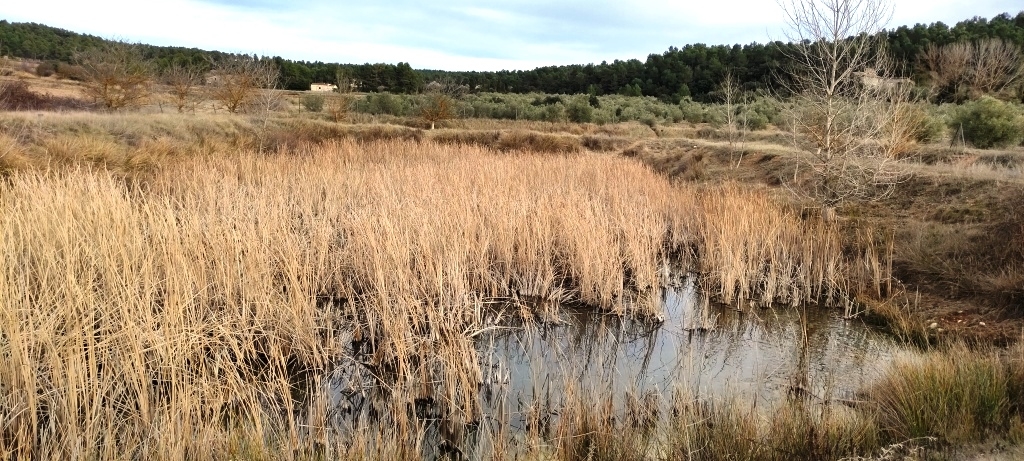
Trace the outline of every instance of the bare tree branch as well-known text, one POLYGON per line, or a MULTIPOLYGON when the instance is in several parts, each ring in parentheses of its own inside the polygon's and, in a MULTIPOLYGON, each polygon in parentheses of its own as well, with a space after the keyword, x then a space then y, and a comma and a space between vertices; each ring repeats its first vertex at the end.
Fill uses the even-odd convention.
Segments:
POLYGON ((813 174, 813 186, 803 189, 822 205, 824 215, 833 215, 836 207, 846 201, 878 199, 891 193, 903 174, 892 152, 900 144, 883 138, 904 132, 895 128, 900 104, 906 104, 908 95, 906 80, 893 78, 893 68, 879 33, 891 16, 891 6, 883 0, 784 0, 779 2, 785 14, 789 28, 786 35, 792 45, 786 52, 793 65, 788 91, 795 95, 790 123, 799 147, 808 154, 808 166, 813 174))
POLYGON ((232 113, 240 112, 253 106, 262 106, 260 99, 261 90, 276 87, 279 74, 272 61, 255 59, 245 55, 229 57, 214 64, 213 69, 206 78, 211 98, 222 104, 225 109, 232 113))
POLYGON ((1015 44, 999 39, 984 39, 972 43, 960 42, 939 46, 933 44, 926 47, 919 59, 919 65, 930 76, 931 96, 935 98, 944 93, 953 95, 960 98, 975 97, 985 94, 995 94, 1005 91, 1024 78, 1024 60, 1019 49, 1015 44))
POLYGON ((109 110, 118 110, 137 107, 141 105, 149 94, 152 70, 148 63, 143 59, 138 46, 122 42, 111 42, 105 46, 88 50, 76 54, 76 60, 82 68, 84 79, 83 87, 86 95, 109 110))
POLYGON ((197 66, 191 65, 173 64, 164 71, 162 75, 162 80, 168 87, 169 92, 176 107, 179 113, 189 110, 194 110, 199 101, 199 89, 204 81, 203 71, 197 66))

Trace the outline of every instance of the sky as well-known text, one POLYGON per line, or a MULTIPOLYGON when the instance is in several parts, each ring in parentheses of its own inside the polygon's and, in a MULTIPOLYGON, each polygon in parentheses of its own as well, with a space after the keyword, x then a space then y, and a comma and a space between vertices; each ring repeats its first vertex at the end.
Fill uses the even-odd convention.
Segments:
MULTIPOLYGON (((379 62, 407 62, 416 69, 470 70, 484 71, 526 69, 549 65, 598 63, 618 59, 646 59, 646 55, 689 44, 744 44, 784 39, 783 13, 773 0, 611 0, 519 0, 493 1, 449 0, 432 2, 408 0, 160 0, 156 1, 122 0, 3 0, 0 17, 11 22, 36 22, 73 31, 133 42, 282 57, 295 60, 352 63, 379 62)), ((951 24, 976 16, 990 18, 1005 11, 1013 15, 1024 9, 1019 0, 895 0, 888 28, 939 21, 951 24)))

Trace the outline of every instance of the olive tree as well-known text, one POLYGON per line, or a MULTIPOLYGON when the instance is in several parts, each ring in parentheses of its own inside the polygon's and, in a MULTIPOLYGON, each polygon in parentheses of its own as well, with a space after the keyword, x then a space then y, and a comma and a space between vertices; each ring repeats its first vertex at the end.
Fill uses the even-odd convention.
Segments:
POLYGON ((824 218, 834 218, 836 208, 848 200, 873 200, 889 195, 904 175, 894 149, 903 145, 894 138, 905 132, 899 124, 909 118, 901 116, 907 111, 910 86, 905 80, 896 79, 880 33, 891 15, 891 6, 884 0, 779 0, 788 24, 786 36, 791 45, 784 49, 791 62, 788 90, 794 95, 789 123, 798 147, 806 154, 806 165, 812 172, 812 185, 800 189, 820 204, 824 218))

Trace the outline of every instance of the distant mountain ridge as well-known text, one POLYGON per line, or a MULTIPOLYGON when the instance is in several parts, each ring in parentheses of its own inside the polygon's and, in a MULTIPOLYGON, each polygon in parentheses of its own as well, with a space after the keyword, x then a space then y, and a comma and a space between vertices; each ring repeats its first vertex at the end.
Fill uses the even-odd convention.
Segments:
MULTIPOLYGON (((273 56, 281 71, 281 87, 294 90, 307 90, 312 82, 334 82, 339 71, 360 83, 362 91, 418 92, 425 82, 449 78, 477 90, 498 92, 570 94, 588 93, 601 94, 617 93, 651 96, 674 103, 685 97, 700 101, 712 101, 717 86, 727 72, 732 73, 744 89, 754 91, 775 87, 773 80, 784 64, 784 43, 776 42, 770 44, 718 45, 691 44, 681 48, 671 47, 663 53, 649 55, 646 61, 632 60, 542 67, 527 71, 463 72, 412 69, 408 63, 347 64, 298 61, 273 56)), ((959 22, 951 28, 942 22, 899 27, 886 32, 890 48, 896 60, 916 80, 924 77, 916 74, 916 60, 923 49, 933 43, 937 45, 988 38, 997 38, 1012 42, 1024 50, 1024 10, 1015 16, 1005 13, 989 19, 978 17, 959 22)), ((0 55, 52 61, 71 62, 75 51, 101 46, 106 39, 33 23, 14 23, 0 19, 0 55)), ((182 47, 142 45, 145 56, 162 69, 174 62, 207 66, 231 53, 182 47)))

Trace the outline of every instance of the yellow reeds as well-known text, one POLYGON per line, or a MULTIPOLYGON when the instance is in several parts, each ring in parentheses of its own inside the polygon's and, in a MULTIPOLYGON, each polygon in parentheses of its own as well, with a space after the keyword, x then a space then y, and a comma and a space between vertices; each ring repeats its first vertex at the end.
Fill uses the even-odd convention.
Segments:
MULTIPOLYGON (((365 368, 387 386, 388 433, 398 438, 421 429, 403 408, 426 395, 463 423, 480 420, 479 372, 473 337, 484 328, 485 303, 539 300, 579 303, 620 315, 658 316, 661 308, 655 301, 627 302, 628 294, 659 289, 661 264, 673 254, 719 289, 719 298, 798 303, 830 297, 842 265, 834 228, 803 223, 760 194, 734 186, 706 191, 675 185, 632 160, 610 156, 503 154, 481 148, 406 141, 373 142, 333 141, 271 155, 186 149, 175 151, 203 153, 158 166, 144 178, 127 181, 107 169, 19 170, 0 183, 0 458, 31 459, 203 459, 324 456, 387 457, 419 448, 378 439, 383 435, 341 436, 328 417, 328 378, 342 358, 365 368)), ((61 140, 61 156, 74 155, 74 141, 61 140)), ((550 303, 535 303, 534 312, 548 317, 550 303)), ((146 141, 156 149, 169 141, 146 141)))
POLYGON ((801 221, 796 214, 779 206, 765 193, 739 187, 735 183, 704 189, 702 199, 701 242, 698 266, 709 275, 705 279, 706 288, 725 303, 750 302, 766 305, 773 303, 796 306, 810 303, 839 304, 845 285, 845 270, 838 230, 834 224, 817 221, 801 221))

